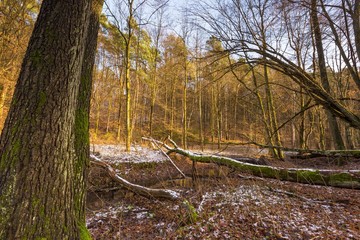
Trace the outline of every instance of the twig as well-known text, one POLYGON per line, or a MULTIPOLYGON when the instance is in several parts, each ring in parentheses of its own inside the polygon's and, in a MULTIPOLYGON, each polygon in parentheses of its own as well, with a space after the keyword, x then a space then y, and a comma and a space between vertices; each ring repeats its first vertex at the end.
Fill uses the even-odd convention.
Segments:
POLYGON ((167 140, 171 142, 174 146, 175 148, 179 148, 177 144, 169 137, 171 136, 168 136, 167 140))
POLYGON ((149 138, 149 139, 163 154, 172 164, 176 169, 183 177, 184 178, 186 178, 186 176, 177 166, 172 160, 158 144, 155 139, 149 138))
POLYGON ((281 190, 269 188, 270 191, 281 194, 284 194, 291 197, 295 197, 299 199, 307 202, 316 203, 324 203, 328 204, 328 202, 324 201, 310 199, 302 196, 295 193, 281 190))
POLYGON ((148 141, 155 143, 155 142, 162 145, 162 146, 168 150, 171 150, 172 148, 163 142, 150 138, 144 137, 142 137, 143 140, 148 141))

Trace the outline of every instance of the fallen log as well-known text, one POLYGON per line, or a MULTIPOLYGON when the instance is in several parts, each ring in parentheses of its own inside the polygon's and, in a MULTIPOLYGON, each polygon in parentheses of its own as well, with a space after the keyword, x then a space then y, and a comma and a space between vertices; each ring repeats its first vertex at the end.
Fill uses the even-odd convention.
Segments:
POLYGON ((214 163, 232 168, 249 173, 255 176, 267 178, 271 178, 288 181, 302 183, 327 186, 341 187, 343 188, 360 189, 360 170, 326 170, 283 168, 262 165, 258 165, 242 162, 241 161, 226 157, 211 155, 206 155, 194 153, 180 148, 170 140, 173 143, 174 147, 161 143, 168 151, 168 155, 173 152, 180 154, 194 161, 206 163, 214 163))
POLYGON ((90 163, 94 165, 98 166, 106 170, 108 174, 111 178, 117 182, 122 186, 133 192, 146 197, 153 198, 162 198, 172 200, 178 200, 180 199, 180 195, 176 192, 171 190, 163 189, 155 189, 149 188, 135 184, 132 183, 119 176, 111 166, 103 161, 102 161, 97 157, 93 155, 90 155, 91 162, 90 163))
POLYGON ((248 142, 250 143, 244 143, 239 145, 245 145, 250 144, 255 145, 261 148, 275 148, 288 152, 293 152, 298 154, 290 157, 302 158, 306 158, 325 157, 349 157, 360 158, 360 149, 337 150, 330 150, 310 149, 302 149, 283 147, 277 146, 263 145, 258 143, 252 142, 248 142))
POLYGON ((248 172, 256 176, 268 178, 276 178, 276 179, 302 183, 349 188, 356 189, 360 189, 360 170, 349 170, 345 171, 339 170, 324 170, 285 168, 281 168, 261 165, 257 165, 241 162, 230 158, 217 156, 196 154, 179 148, 176 148, 169 151, 178 153, 190 158, 190 159, 198 162, 213 163, 226 166, 247 172, 248 172))

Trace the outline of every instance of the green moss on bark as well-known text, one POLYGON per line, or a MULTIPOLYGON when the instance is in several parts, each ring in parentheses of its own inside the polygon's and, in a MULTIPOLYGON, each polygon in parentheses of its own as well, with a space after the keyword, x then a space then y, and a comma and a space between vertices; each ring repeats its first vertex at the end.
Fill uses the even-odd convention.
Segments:
POLYGON ((318 171, 308 170, 297 170, 297 181, 299 182, 313 184, 322 184, 322 185, 326 184, 326 177, 325 179, 318 171))
POLYGON ((83 222, 78 223, 78 227, 80 235, 80 240, 92 240, 91 234, 89 232, 86 226, 85 221, 83 222))
POLYGON ((36 67, 40 67, 43 59, 43 57, 39 50, 34 50, 34 51, 30 53, 30 60, 36 67))
POLYGON ((248 172, 256 176, 290 181, 311 184, 323 185, 328 186, 344 187, 351 188, 360 189, 360 175, 359 171, 350 173, 344 172, 339 173, 319 170, 307 169, 291 169, 279 168, 267 166, 259 165, 255 165, 237 161, 229 158, 217 156, 193 154, 187 151, 183 150, 179 148, 170 149, 168 153, 175 152, 190 158, 192 160, 200 162, 210 163, 214 163, 237 169, 243 171, 248 172))
POLYGON ((45 92, 41 91, 39 94, 38 104, 37 108, 37 112, 40 112, 43 106, 45 105, 46 101, 46 96, 45 92))

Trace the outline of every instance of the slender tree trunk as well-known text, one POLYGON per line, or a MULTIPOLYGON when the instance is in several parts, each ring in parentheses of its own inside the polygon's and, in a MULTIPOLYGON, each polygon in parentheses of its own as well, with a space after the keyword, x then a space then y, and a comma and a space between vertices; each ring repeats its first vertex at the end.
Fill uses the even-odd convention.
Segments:
POLYGON ((360 56, 360 0, 355 0, 354 5, 354 11, 352 17, 353 23, 353 27, 355 42, 356 51, 358 60, 359 62, 360 56))
POLYGON ((126 151, 128 152, 130 151, 131 143, 131 95, 130 70, 130 40, 131 38, 129 37, 126 48, 125 59, 125 64, 126 68, 125 73, 125 83, 126 103, 126 151))
MULTIPOLYGON (((234 130, 233 138, 236 139, 237 139, 238 125, 238 103, 240 87, 239 86, 241 85, 237 85, 236 90, 235 100, 234 107, 234 116, 233 114, 234 120, 234 128, 233 132, 234 130)), ((243 114, 243 118, 245 118, 245 114, 243 114)))
POLYGON ((319 136, 319 147, 322 151, 323 150, 326 148, 325 139, 325 129, 323 123, 322 115, 319 109, 317 110, 318 120, 319 136))
MULTIPOLYGON (((272 132, 270 126, 268 122, 268 118, 269 118, 266 113, 266 110, 262 99, 260 94, 258 90, 258 85, 255 73, 255 70, 252 68, 251 70, 253 83, 254 85, 254 93, 258 102, 259 106, 261 110, 262 120, 261 120, 263 124, 265 129, 264 129, 268 144, 268 145, 273 146, 275 146, 275 144, 272 137, 272 132)), ((270 152, 273 156, 277 157, 277 153, 276 149, 272 148, 270 148, 270 152)), ((256 138, 256 134, 257 132, 255 129, 255 138, 256 138)), ((257 141, 256 139, 254 140, 257 141)))
POLYGON ((94 52, 87 49, 87 43, 96 44, 96 37, 89 35, 93 28, 95 11, 102 8, 100 2, 80 0, 75 2, 66 0, 44 0, 23 63, 8 116, 0 140, 0 239, 74 239, 89 238, 85 223, 84 213, 85 177, 86 173, 85 169, 88 161, 88 121, 89 91, 83 95, 80 90, 90 91, 85 87, 91 85, 91 75, 84 65, 90 61, 94 52), (85 105, 88 107, 83 112, 80 108, 85 105))
MULTIPOLYGON (((204 140, 203 123, 203 117, 202 100, 202 93, 201 86, 202 86, 200 78, 198 74, 197 73, 198 79, 197 77, 198 88, 197 86, 198 94, 198 105, 199 117, 198 121, 199 125, 199 132, 200 146, 202 151, 204 151, 204 140)), ((199 71, 199 68, 197 68, 197 71, 199 71)))
POLYGON ((107 117, 106 126, 106 133, 109 133, 110 127, 110 122, 112 110, 112 102, 111 100, 112 96, 110 96, 110 101, 108 101, 107 117))
POLYGON ((119 97, 118 101, 119 105, 117 115, 117 138, 116 136, 117 142, 120 142, 121 137, 122 121, 121 117, 122 113, 123 105, 123 100, 122 95, 123 97, 123 85, 122 76, 124 75, 120 74, 123 72, 120 69, 119 86, 119 97))
POLYGON ((217 141, 218 149, 222 148, 221 147, 222 135, 222 112, 220 98, 220 85, 217 81, 216 86, 215 104, 216 114, 216 121, 217 137, 217 141))
POLYGON ((303 93, 303 89, 304 88, 300 87, 300 110, 301 112, 300 116, 299 133, 299 148, 304 149, 306 148, 305 129, 305 113, 304 108, 305 106, 303 93))
POLYGON ((157 86, 157 62, 158 56, 157 52, 158 52, 156 49, 156 53, 154 59, 155 63, 154 64, 154 73, 152 85, 150 86, 151 90, 150 116, 149 119, 149 135, 152 136, 153 134, 153 130, 154 114, 156 98, 157 86))
POLYGON ((126 46, 125 47, 125 59, 124 57, 125 65, 125 83, 126 105, 126 151, 129 152, 130 150, 132 138, 132 121, 131 117, 132 117, 131 94, 131 81, 130 77, 131 65, 130 60, 131 62, 130 49, 132 44, 133 32, 134 11, 133 6, 134 0, 128 0, 128 7, 129 15, 127 21, 127 36, 122 35, 125 41, 126 46))
POLYGON ((215 125, 216 121, 215 120, 216 109, 215 92, 213 84, 211 87, 211 98, 210 115, 210 124, 211 140, 213 144, 215 141, 215 125))
POLYGON ((353 130, 348 124, 345 128, 346 138, 347 145, 347 149, 355 149, 354 143, 353 140, 353 130))
POLYGON ((171 91, 171 101, 170 118, 170 136, 172 139, 174 130, 175 114, 175 83, 173 83, 171 87, 172 88, 171 91))
MULTIPOLYGON (((168 101, 169 96, 168 89, 169 89, 168 85, 165 85, 165 94, 164 98, 165 102, 164 112, 163 119, 163 124, 165 127, 168 123, 168 106, 169 108, 168 104, 169 106, 168 101)), ((165 80, 166 82, 166 79, 165 80)))
MULTIPOLYGON (((187 54, 185 50, 184 57, 184 74, 183 93, 183 103, 182 130, 182 145, 184 149, 187 149, 187 94, 188 76, 187 58, 187 54)), ((184 43, 185 45, 185 40, 184 43)))
POLYGON ((95 133, 96 139, 98 134, 99 129, 100 119, 100 101, 96 101, 96 113, 95 128, 95 133))
POLYGON ((312 134, 314 129, 315 123, 315 118, 314 113, 310 110, 309 112, 308 110, 309 125, 306 129, 308 130, 306 132, 305 130, 305 135, 304 139, 305 149, 308 149, 309 147, 309 141, 310 137, 312 134))
MULTIPOLYGON (((229 98, 225 99, 224 100, 225 104, 224 109, 224 124, 225 128, 224 126, 225 138, 227 140, 229 140, 229 116, 228 118, 229 114, 229 110, 228 112, 229 104, 229 98)), ((228 93, 228 89, 225 94, 228 93)))
MULTIPOLYGON (((265 87, 267 103, 267 108, 269 120, 269 126, 271 133, 270 138, 272 138, 275 145, 276 146, 282 146, 280 138, 280 134, 278 130, 277 116, 276 111, 274 107, 273 97, 271 89, 269 82, 268 71, 267 66, 268 65, 264 64, 264 69, 265 87)), ((279 149, 275 148, 274 147, 273 152, 274 157, 278 158, 282 158, 284 157, 283 152, 279 149)))
MULTIPOLYGON (((266 1, 262 3, 259 2, 259 11, 260 23, 259 25, 260 29, 260 33, 262 42, 261 43, 261 50, 263 54, 263 58, 264 62, 263 67, 263 72, 265 84, 266 103, 266 107, 268 119, 263 119, 268 122, 268 136, 270 144, 275 144, 275 146, 282 146, 280 136, 278 129, 277 116, 274 105, 273 97, 269 81, 268 70, 268 66, 266 63, 267 58, 265 54, 267 50, 267 38, 266 33, 267 29, 265 25, 265 9, 269 3, 266 1)), ((280 158, 281 160, 284 156, 282 150, 277 148, 271 148, 272 155, 276 158, 280 158)))
MULTIPOLYGON (((330 93, 331 91, 329 82, 326 69, 326 66, 321 34, 320 25, 318 20, 317 5, 317 0, 311 0, 311 16, 313 32, 315 40, 315 44, 317 52, 319 68, 320 76, 322 85, 326 92, 330 93)), ((329 130, 331 133, 332 138, 336 149, 341 149, 339 150, 345 149, 344 143, 341 134, 337 121, 335 117, 329 109, 325 109, 329 126, 329 130)))

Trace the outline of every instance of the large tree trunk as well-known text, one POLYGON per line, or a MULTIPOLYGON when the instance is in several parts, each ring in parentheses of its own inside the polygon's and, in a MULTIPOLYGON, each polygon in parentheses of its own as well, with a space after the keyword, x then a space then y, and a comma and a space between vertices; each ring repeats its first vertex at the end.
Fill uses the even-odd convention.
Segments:
POLYGON ((84 167, 88 161, 87 109, 82 112, 81 107, 88 104, 88 93, 79 96, 79 90, 87 89, 91 77, 83 66, 84 58, 89 61, 85 64, 90 64, 93 52, 87 49, 86 43, 96 45, 96 38, 87 34, 93 32, 95 10, 101 9, 101 1, 95 0, 90 1, 80 0, 75 2, 66 0, 44 0, 23 63, 8 116, 0 140, 0 239, 79 239, 89 237, 85 227, 84 210, 84 167), (77 125, 83 127, 77 130, 77 125))

